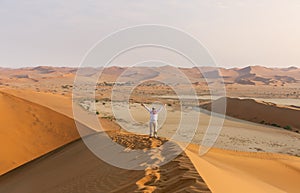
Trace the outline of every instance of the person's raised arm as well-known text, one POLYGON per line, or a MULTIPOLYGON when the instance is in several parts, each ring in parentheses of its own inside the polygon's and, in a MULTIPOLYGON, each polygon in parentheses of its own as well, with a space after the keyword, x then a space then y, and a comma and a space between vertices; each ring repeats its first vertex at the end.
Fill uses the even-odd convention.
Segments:
POLYGON ((164 105, 160 105, 162 106, 157 110, 158 114, 163 108, 164 107, 165 109, 166 105, 165 103, 164 105))
POLYGON ((149 112, 151 112, 150 108, 146 106, 146 105, 142 103, 141 106, 142 106, 149 112))

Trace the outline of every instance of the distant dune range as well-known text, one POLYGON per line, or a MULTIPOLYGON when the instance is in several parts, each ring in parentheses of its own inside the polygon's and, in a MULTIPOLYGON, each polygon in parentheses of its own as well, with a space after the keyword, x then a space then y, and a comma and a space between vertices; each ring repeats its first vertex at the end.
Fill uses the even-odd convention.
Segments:
MULTIPOLYGON (((198 95, 211 95, 210 91, 215 90, 214 94, 218 94, 218 92, 223 92, 224 89, 219 89, 225 87, 227 96, 234 97, 269 98, 287 98, 300 99, 300 69, 295 67, 283 68, 268 68, 260 66, 250 66, 243 68, 231 68, 227 69, 219 67, 182 68, 176 68, 171 66, 149 67, 124 67, 113 66, 105 68, 80 68, 80 80, 90 84, 92 82, 97 83, 97 88, 96 93, 98 98, 110 98, 109 94, 115 85, 128 86, 133 86, 139 83, 139 89, 136 90, 135 96, 149 95, 154 93, 153 88, 155 91, 155 95, 170 95, 174 94, 174 90, 170 89, 170 85, 184 91, 180 88, 187 87, 193 87, 198 95), (96 76, 102 71, 100 78, 96 76)), ((24 88, 33 90, 71 96, 74 82, 79 68, 39 66, 40 67, 14 69, 0 68, 0 87, 9 88, 24 88)), ((188 88, 185 92, 189 95, 192 94, 188 88)))
MULTIPOLYGON (((219 79, 222 78, 225 84, 254 85, 272 85, 281 86, 288 84, 298 83, 300 80, 300 69, 295 67, 283 68, 268 68, 260 66, 250 66, 243 68, 230 68, 228 69, 220 67, 180 68, 176 68, 171 66, 151 67, 122 67, 112 66, 104 69, 98 68, 96 69, 103 71, 99 81, 107 81, 105 82, 116 81, 119 77, 119 82, 129 82, 140 81, 154 78, 163 81, 173 81, 178 82, 183 77, 178 76, 178 70, 184 73, 190 80, 193 83, 199 82, 199 79, 205 77, 209 80, 219 79)), ((40 67, 14 69, 0 68, 0 83, 5 85, 7 81, 19 83, 28 82, 41 82, 53 79, 54 78, 64 79, 69 78, 73 79, 77 72, 77 68, 56 67, 38 66, 40 67)), ((95 77, 96 73, 95 68, 81 68, 81 75, 88 77, 95 77)))
MULTIPOLYGON (((284 128, 288 130, 294 131, 300 133, 300 124, 299 120, 300 114, 300 109, 288 106, 277 105, 269 102, 257 101, 253 99, 246 99, 232 98, 226 97, 228 98, 222 98, 217 100, 213 102, 215 107, 214 108, 214 112, 220 113, 222 111, 218 109, 218 106, 222 104, 226 99, 226 115, 236 118, 253 122, 263 124, 284 128)), ((201 106, 201 107, 211 111, 212 108, 212 103, 208 103, 201 106)))

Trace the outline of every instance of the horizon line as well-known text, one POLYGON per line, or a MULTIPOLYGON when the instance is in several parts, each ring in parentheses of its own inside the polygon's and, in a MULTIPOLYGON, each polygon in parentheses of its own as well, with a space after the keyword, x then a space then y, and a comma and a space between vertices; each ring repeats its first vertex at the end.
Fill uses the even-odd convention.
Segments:
MULTIPOLYGON (((189 69, 194 68, 203 68, 207 67, 216 68, 230 69, 234 69, 236 68, 241 69, 249 67, 262 67, 272 69, 276 69, 274 68, 280 69, 284 69, 295 68, 299 69, 300 67, 300 66, 292 65, 287 67, 271 66, 273 67, 256 64, 252 64, 254 65, 238 66, 227 67, 223 66, 187 66, 189 67, 181 66, 164 65, 146 66, 148 65, 131 66, 113 65, 107 66, 104 68, 115 67, 125 68, 136 67, 156 67, 154 68, 162 67, 166 67, 168 66, 178 68, 185 68, 189 69)), ((83 67, 77 66, 60 66, 42 65, 37 65, 35 66, 14 67, 1 67, 0 65, 0 69, 20 69, 44 67, 59 68, 72 68, 76 69, 85 68, 102 68, 103 66, 96 67, 90 66, 83 67)))

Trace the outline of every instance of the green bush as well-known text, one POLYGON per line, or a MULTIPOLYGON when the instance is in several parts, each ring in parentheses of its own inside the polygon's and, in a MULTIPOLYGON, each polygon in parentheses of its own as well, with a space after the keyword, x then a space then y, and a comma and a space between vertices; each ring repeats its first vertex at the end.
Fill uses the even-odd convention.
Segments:
POLYGON ((292 130, 292 127, 288 125, 283 128, 290 131, 292 130))
POLYGON ((271 126, 278 127, 279 127, 281 126, 275 123, 274 123, 272 124, 271 125, 271 126))

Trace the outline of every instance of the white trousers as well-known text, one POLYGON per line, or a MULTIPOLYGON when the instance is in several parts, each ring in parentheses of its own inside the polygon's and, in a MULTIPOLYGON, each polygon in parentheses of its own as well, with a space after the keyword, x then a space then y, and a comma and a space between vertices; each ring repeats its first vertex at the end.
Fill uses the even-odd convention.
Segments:
POLYGON ((158 125, 157 121, 150 121, 149 125, 150 127, 150 136, 153 136, 153 134, 156 135, 157 133, 157 125, 158 125))

